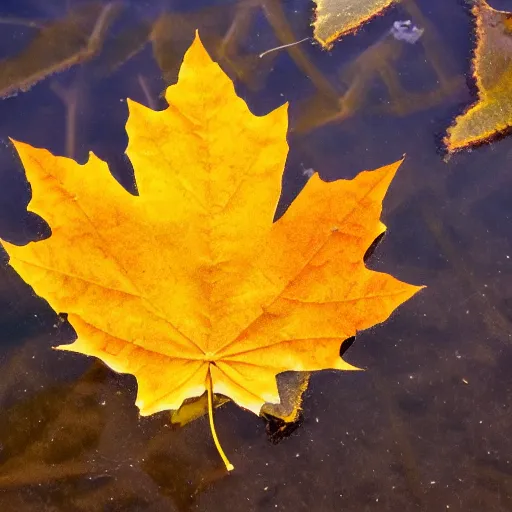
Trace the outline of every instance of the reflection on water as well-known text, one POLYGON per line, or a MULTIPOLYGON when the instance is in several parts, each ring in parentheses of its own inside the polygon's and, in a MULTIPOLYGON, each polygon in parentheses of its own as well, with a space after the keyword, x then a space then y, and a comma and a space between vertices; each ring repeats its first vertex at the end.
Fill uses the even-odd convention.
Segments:
POLYGON ((74 331, 6 267, 0 269, 0 402, 0 509, 32 511, 126 511, 253 510, 390 511, 395 510, 504 511, 512 509, 511 414, 512 270, 510 176, 511 138, 445 159, 438 145, 451 121, 471 100, 468 84, 472 21, 462 3, 439 0, 406 0, 326 52, 309 41, 258 57, 264 51, 311 36, 311 4, 302 1, 258 0, 187 2, 183 1, 127 2, 11 0, 0 5, 0 91, 5 98, 0 103, 0 237, 21 244, 49 234, 42 220, 26 212, 29 190, 8 141, 9 136, 85 161, 89 149, 110 163, 113 174, 132 193, 136 192, 130 165, 124 157, 127 96, 156 109, 165 107, 161 95, 166 85, 175 81, 181 60, 197 29, 211 54, 235 82, 238 92, 258 115, 290 101, 290 150, 278 216, 304 184, 309 169, 316 169, 324 179, 351 177, 362 169, 378 167, 408 154, 385 202, 384 219, 390 230, 367 264, 409 282, 426 284, 428 288, 401 308, 387 323, 360 334, 344 358, 369 371, 358 373, 323 372, 313 376, 304 401, 303 424, 277 446, 267 441, 265 422, 229 403, 216 410, 216 422, 225 450, 233 455, 236 471, 228 477, 217 455, 204 416, 180 429, 166 413, 140 419, 134 406, 135 384, 133 377, 116 375, 98 362, 74 354, 53 352, 50 347, 72 340, 74 331), (394 21, 410 20, 425 31, 414 45, 388 36, 394 21))

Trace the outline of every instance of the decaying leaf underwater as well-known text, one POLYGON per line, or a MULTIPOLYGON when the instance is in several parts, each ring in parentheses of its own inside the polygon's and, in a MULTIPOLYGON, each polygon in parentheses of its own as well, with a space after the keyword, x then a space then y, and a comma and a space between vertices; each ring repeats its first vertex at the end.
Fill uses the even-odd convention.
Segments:
POLYGON ((154 111, 130 100, 127 128, 129 139, 127 153, 134 166, 139 196, 128 194, 109 173, 107 164, 91 153, 86 165, 13 140, 32 188, 31 210, 45 219, 53 230, 50 238, 22 247, 3 242, 13 268, 56 312, 65 312, 78 337, 74 343, 57 348, 96 357, 117 372, 134 374, 138 384, 137 405, 142 416, 179 408, 186 399, 206 394, 213 437, 228 470, 234 469, 219 446, 213 423, 213 394, 223 395, 258 415, 264 404, 280 402, 275 376, 286 371, 306 372, 327 369, 350 370, 356 369, 340 357, 340 343, 360 331, 388 319, 393 310, 421 289, 365 267, 363 259, 369 245, 386 230, 380 218, 383 198, 402 161, 359 174, 355 179, 325 183, 315 173, 281 219, 273 223, 287 151, 287 106, 257 118, 235 93, 233 84, 207 53, 197 35, 181 66, 178 83, 166 89, 167 110, 154 111))
POLYGON ((71 10, 67 16, 41 28, 39 32, 24 50, 15 56, 0 60, 0 98, 15 94, 19 91, 26 91, 38 82, 53 74, 66 69, 76 64, 85 62, 93 58, 100 52, 106 33, 119 11, 119 4, 111 3, 91 2, 71 10))

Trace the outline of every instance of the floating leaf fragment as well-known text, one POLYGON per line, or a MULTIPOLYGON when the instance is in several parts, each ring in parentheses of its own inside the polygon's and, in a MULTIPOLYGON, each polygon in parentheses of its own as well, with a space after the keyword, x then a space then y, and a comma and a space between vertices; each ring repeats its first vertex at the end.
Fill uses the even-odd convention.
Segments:
MULTIPOLYGON (((140 196, 129 195, 112 177, 106 164, 91 153, 86 165, 14 141, 34 194, 29 208, 47 221, 53 232, 48 239, 22 247, 3 242, 13 269, 59 312, 66 312, 78 336, 74 343, 57 348, 100 358, 117 372, 134 374, 138 384, 137 405, 142 416, 179 408, 186 399, 208 393, 211 422, 213 393, 221 394, 258 415, 264 403, 279 403, 276 375, 286 371, 347 370, 355 369, 339 356, 342 341, 382 321, 420 289, 385 274, 367 269, 363 261, 366 250, 386 228, 379 219, 384 196, 401 162, 361 173, 354 179, 326 183, 315 174, 282 217, 273 223, 287 152, 287 106, 283 106, 263 117, 252 115, 244 101, 235 94, 233 83, 210 58, 198 36, 184 57, 177 84, 166 89, 167 110, 155 111, 129 100, 128 155, 134 167, 140 196)), ((218 446, 228 469, 233 469, 218 446)))
POLYGON ((355 30, 366 21, 377 15, 392 4, 396 0, 315 0, 316 4, 316 17, 313 24, 315 39, 326 48, 330 48, 334 42, 340 37, 355 30))
POLYGON ((509 130, 512 125, 512 13, 495 10, 483 0, 478 0, 472 10, 476 23, 477 42, 473 60, 473 72, 478 94, 478 100, 468 108, 466 112, 456 118, 454 125, 448 129, 445 143, 449 151, 453 152, 468 146, 484 143, 492 138, 509 130))
POLYGON ((309 385, 310 376, 310 372, 287 372, 278 376, 278 386, 280 398, 279 403, 267 403, 262 406, 261 414, 265 416, 270 416, 281 419, 284 423, 293 423, 298 419, 301 410, 303 395, 309 385))

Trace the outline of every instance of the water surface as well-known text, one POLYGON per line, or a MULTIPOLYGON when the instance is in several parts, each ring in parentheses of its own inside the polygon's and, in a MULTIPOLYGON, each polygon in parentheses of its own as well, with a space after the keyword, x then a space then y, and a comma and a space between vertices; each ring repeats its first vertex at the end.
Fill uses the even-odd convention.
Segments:
POLYGON ((467 5, 457 0, 407 0, 326 51, 309 42, 259 58, 264 51, 311 35, 312 3, 296 0, 188 1, 125 2, 114 8, 108 2, 5 0, 0 4, 0 86, 8 97, 0 101, 0 237, 21 244, 48 235, 47 225, 25 209, 31 193, 8 139, 12 137, 85 162, 90 150, 109 162, 112 172, 130 192, 135 192, 131 167, 125 157, 127 97, 156 109, 166 108, 160 93, 175 80, 183 54, 198 28, 208 50, 235 82, 237 91, 255 114, 262 115, 288 101, 290 105, 289 156, 283 179, 283 192, 277 215, 282 213, 307 180, 307 169, 314 169, 326 180, 350 177, 408 155, 385 200, 383 218, 389 230, 367 265, 427 288, 403 306, 386 323, 359 334, 344 359, 368 371, 355 373, 320 372, 314 375, 304 400, 303 425, 277 445, 268 441, 263 420, 230 404, 216 411, 217 430, 237 470, 227 475, 212 443, 206 417, 181 429, 171 426, 166 413, 140 419, 134 404, 136 385, 133 377, 115 374, 100 363, 77 354, 52 351, 50 347, 73 340, 73 330, 7 266, 0 267, 0 509, 19 512, 94 511, 321 511, 422 511, 479 512, 512 510, 511 426, 512 338, 511 137, 446 159, 440 142, 448 125, 474 98, 470 74, 473 23, 467 5), (39 64, 54 65, 61 53, 82 51, 101 14, 109 16, 99 39, 75 65, 44 78, 25 92, 16 90, 21 77, 33 76, 39 64), (394 22, 410 19, 426 32, 414 46, 385 36, 394 22), (46 40, 25 57, 41 26, 78 16, 80 30, 57 29, 53 45, 46 40), (157 19, 167 19, 154 46, 148 40, 157 19))

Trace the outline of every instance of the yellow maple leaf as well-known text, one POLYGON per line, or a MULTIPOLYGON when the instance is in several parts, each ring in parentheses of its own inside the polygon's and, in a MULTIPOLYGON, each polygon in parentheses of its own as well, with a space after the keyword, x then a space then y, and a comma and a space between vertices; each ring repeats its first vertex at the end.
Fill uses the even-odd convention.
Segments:
POLYGON ((512 14, 496 10, 488 5, 484 0, 479 0, 473 7, 472 12, 476 19, 477 44, 473 61, 473 72, 478 92, 478 100, 468 108, 466 112, 456 118, 454 125, 448 129, 445 143, 449 151, 456 151, 464 147, 481 143, 510 129, 512 125, 512 14))
POLYGON ((113 179, 106 164, 91 153, 86 165, 14 141, 33 191, 30 209, 43 217, 53 230, 50 238, 21 248, 4 242, 12 267, 58 312, 65 312, 78 337, 74 343, 57 348, 98 357, 117 372, 134 374, 138 382, 137 405, 142 415, 178 409, 185 399, 208 393, 212 432, 217 443, 211 416, 213 392, 224 395, 257 414, 265 402, 279 403, 276 375, 287 370, 354 369, 339 356, 340 342, 383 320, 419 289, 380 272, 369 271, 362 262, 366 249, 386 229, 379 219, 382 200, 400 162, 345 180, 325 183, 315 174, 281 219, 273 223, 287 151, 287 110, 286 105, 262 117, 253 116, 244 101, 235 94, 233 84, 209 56, 197 36, 184 58, 178 83, 165 91, 169 107, 160 113, 129 100, 128 153, 134 167, 140 196, 131 196, 113 179))
POLYGON ((315 0, 316 5, 315 18, 313 25, 315 39, 326 48, 330 48, 336 39, 355 30, 361 25, 381 12, 397 0, 315 0))

